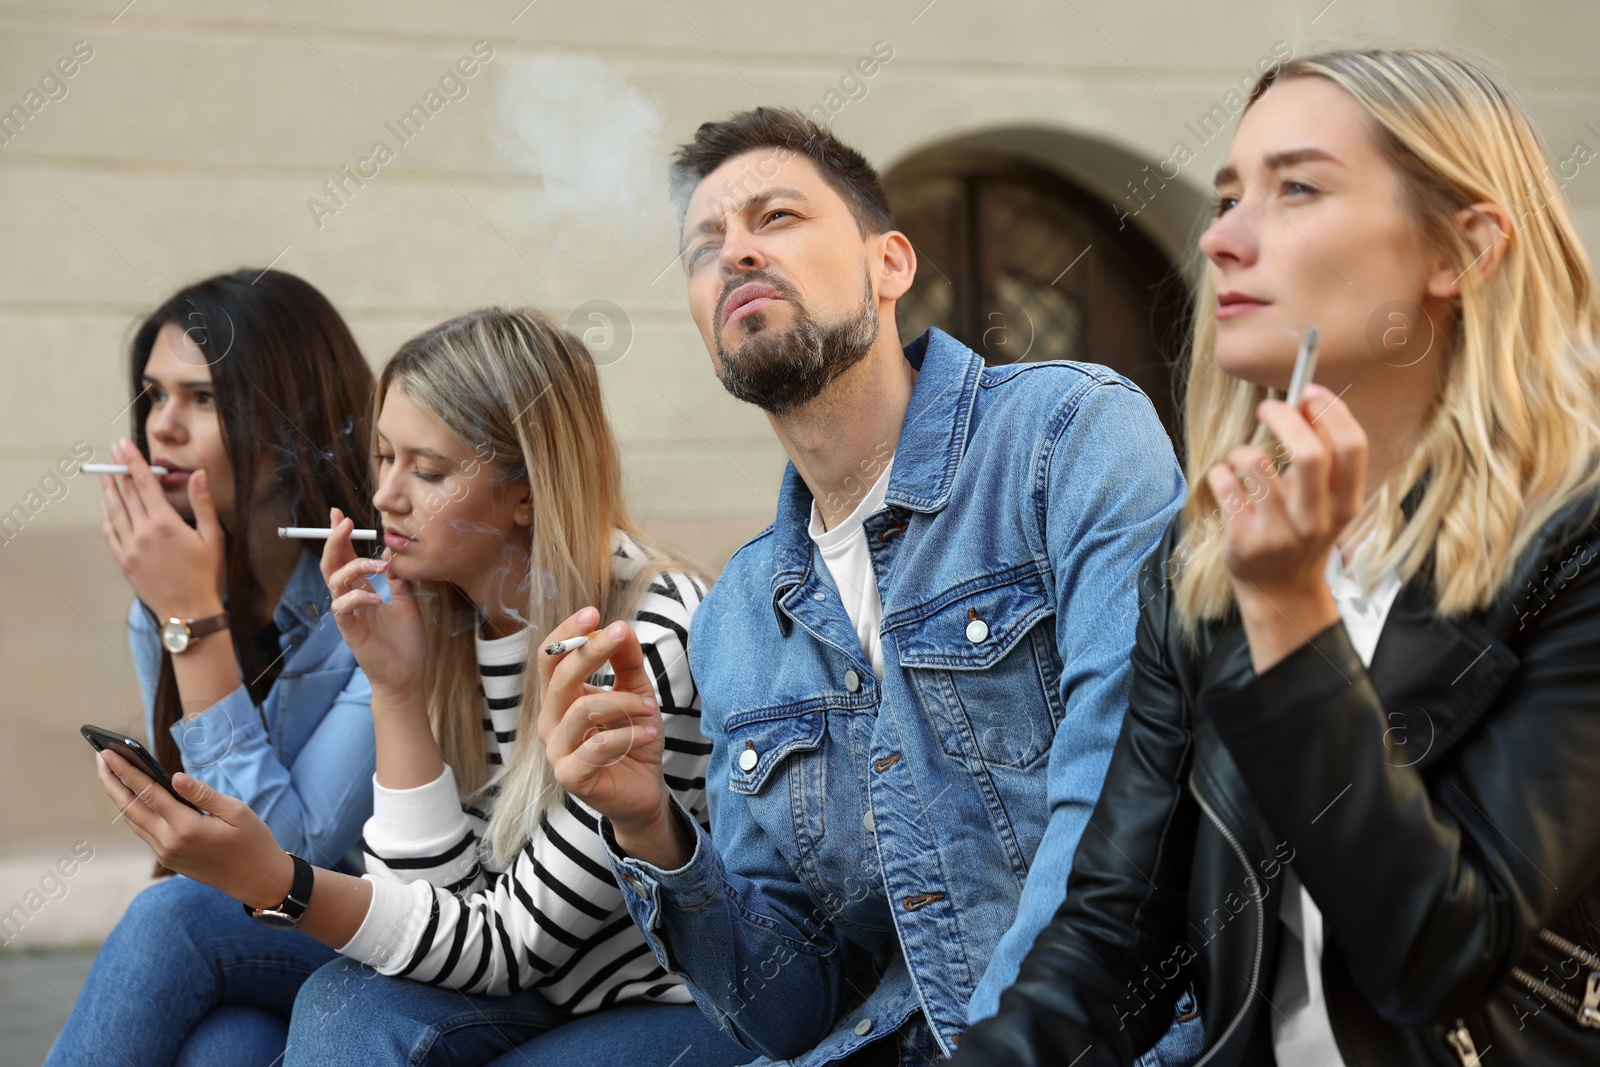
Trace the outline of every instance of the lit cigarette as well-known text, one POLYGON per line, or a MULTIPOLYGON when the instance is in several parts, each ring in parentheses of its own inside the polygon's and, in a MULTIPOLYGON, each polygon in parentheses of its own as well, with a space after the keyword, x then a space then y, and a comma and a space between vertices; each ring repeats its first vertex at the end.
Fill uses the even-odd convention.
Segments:
MULTIPOLYGON (((307 540, 328 539, 332 534, 332 528, 292 527, 278 527, 278 537, 285 539, 298 539, 307 540)), ((369 529, 355 529, 349 535, 352 540, 377 540, 377 531, 369 529)))
MULTIPOLYGON (((80 465, 79 469, 80 473, 89 474, 125 475, 131 474, 128 465, 89 463, 80 465)), ((150 466, 150 471, 157 475, 165 475, 169 473, 167 468, 160 466, 150 466)))
POLYGON ((584 646, 593 638, 600 636, 603 631, 597 630, 586 635, 582 635, 546 645, 544 649, 545 654, 552 656, 560 655, 584 646))

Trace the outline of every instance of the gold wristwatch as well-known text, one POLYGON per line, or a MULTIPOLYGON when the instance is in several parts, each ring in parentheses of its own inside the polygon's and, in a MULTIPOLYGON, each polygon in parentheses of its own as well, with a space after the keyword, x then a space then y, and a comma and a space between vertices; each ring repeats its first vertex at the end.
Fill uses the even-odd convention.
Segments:
POLYGON ((163 626, 161 632, 162 641, 167 650, 174 655, 184 653, 193 642, 212 633, 228 628, 229 620, 225 612, 208 617, 188 620, 170 617, 163 626))

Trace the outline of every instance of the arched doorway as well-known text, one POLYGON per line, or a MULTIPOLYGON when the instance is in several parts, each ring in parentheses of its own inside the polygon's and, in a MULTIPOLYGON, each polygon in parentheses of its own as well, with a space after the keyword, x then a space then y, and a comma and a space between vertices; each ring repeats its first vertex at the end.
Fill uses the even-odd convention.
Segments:
POLYGON ((1010 152, 947 148, 920 153, 890 171, 883 179, 897 225, 914 244, 919 262, 916 281, 897 306, 901 337, 907 340, 936 325, 964 342, 992 364, 1067 359, 1103 364, 1133 380, 1150 398, 1174 442, 1178 442, 1174 385, 1177 362, 1185 350, 1189 319, 1187 284, 1156 242, 1125 219, 1104 200, 1051 167, 1010 152))

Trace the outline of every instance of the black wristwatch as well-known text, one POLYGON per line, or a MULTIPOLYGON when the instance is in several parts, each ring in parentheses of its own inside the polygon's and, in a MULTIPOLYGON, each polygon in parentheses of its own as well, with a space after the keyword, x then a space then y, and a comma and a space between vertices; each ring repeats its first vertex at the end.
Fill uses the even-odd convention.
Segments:
POLYGON ((275 928, 286 929, 295 928, 308 905, 314 882, 314 872, 312 866, 303 858, 290 853, 294 868, 291 886, 283 901, 271 908, 255 909, 246 904, 242 904, 246 913, 259 922, 275 928))

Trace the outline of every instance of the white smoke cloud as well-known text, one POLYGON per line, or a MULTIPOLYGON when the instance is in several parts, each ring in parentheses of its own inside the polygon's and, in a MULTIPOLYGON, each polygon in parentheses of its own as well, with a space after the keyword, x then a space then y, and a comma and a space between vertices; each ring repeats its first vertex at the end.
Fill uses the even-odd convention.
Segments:
POLYGON ((663 170, 666 157, 661 143, 662 113, 656 102, 618 69, 591 57, 551 52, 509 54, 496 69, 495 147, 499 165, 521 181, 507 203, 508 215, 542 244, 542 261, 569 267, 614 263, 617 247, 639 243, 641 233, 657 233, 672 220, 663 170))

